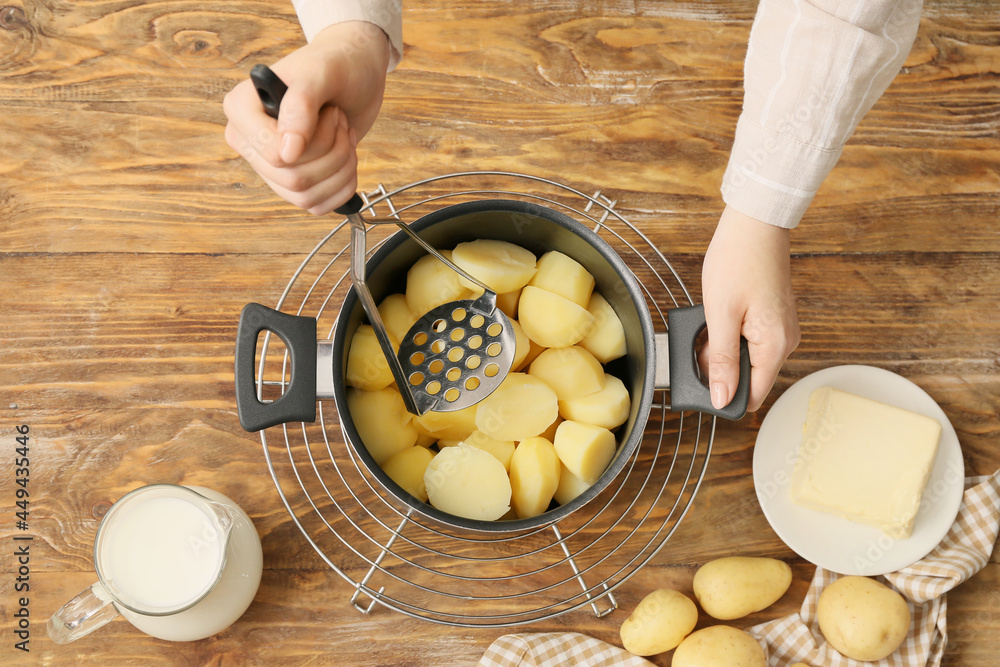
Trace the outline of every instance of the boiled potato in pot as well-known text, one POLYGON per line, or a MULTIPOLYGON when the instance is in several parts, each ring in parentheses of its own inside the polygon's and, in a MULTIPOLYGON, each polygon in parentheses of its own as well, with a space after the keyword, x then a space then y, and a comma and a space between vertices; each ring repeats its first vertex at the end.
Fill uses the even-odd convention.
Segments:
POLYGON ((594 316, 583 307, 557 294, 530 285, 523 288, 518 307, 519 322, 529 338, 542 347, 565 347, 576 344, 588 334, 594 322, 594 316))
POLYGON ((698 619, 698 611, 694 602, 685 595, 675 590, 665 588, 652 591, 638 604, 633 612, 623 623, 620 629, 620 637, 624 648, 634 655, 643 656, 652 656, 676 648, 695 627, 698 619))
POLYGON ((497 520, 510 510, 511 492, 511 483, 503 466, 496 458, 484 450, 461 443, 456 446, 443 448, 429 463, 424 474, 424 482, 430 504, 440 510, 465 518, 488 521, 497 520))
POLYGON ((415 445, 392 456, 382 464, 382 470, 397 484, 405 491, 422 502, 427 502, 428 498, 424 481, 424 476, 427 466, 434 457, 434 453, 422 446, 415 445))
POLYGON ((876 580, 861 576, 843 576, 826 587, 820 595, 817 608, 817 616, 821 632, 828 642, 843 655, 861 661, 876 661, 891 655, 907 637, 911 622, 911 613, 905 600, 900 594, 876 580))
POLYGON ((625 423, 628 419, 631 408, 630 395, 622 380, 605 372, 600 390, 586 395, 559 401, 559 413, 564 419, 593 424, 611 430, 625 423))
MULTIPOLYGON (((520 289, 526 285, 536 272, 536 256, 525 248, 506 241, 491 239, 478 239, 458 244, 454 249, 450 258, 455 264, 498 294, 510 293, 520 289)), ((459 277, 461 284, 471 290, 482 290, 478 286, 463 277, 459 277)))
POLYGON ((589 352, 581 346, 571 346, 562 348, 548 348, 538 355, 531 364, 528 372, 533 376, 543 380, 554 390, 559 400, 567 400, 599 391, 604 383, 604 370, 602 364, 589 352))
POLYGON ((543 381, 524 373, 510 373, 493 393, 478 404, 475 420, 476 427, 485 434, 499 440, 519 441, 539 435, 555 421, 558 415, 558 400, 554 391, 543 381))
POLYGON ((594 322, 590 332, 578 343, 589 351, 603 364, 623 356, 627 353, 624 328, 616 312, 600 293, 594 292, 587 305, 587 309, 594 317, 594 322))
POLYGON ((686 637, 675 650, 671 663, 673 667, 766 667, 767 661, 764 651, 758 642, 748 633, 733 627, 722 625, 717 625, 704 628, 694 632, 686 637))
POLYGON ((364 446, 379 465, 395 454, 417 444, 418 433, 412 422, 412 415, 408 412, 401 396, 394 385, 375 391, 366 391, 349 387, 347 394, 347 403, 349 412, 364 446))
POLYGON ((595 285, 595 279, 579 262, 558 251, 553 250, 544 254, 538 259, 536 272, 528 284, 557 294, 583 307, 587 307, 595 285))
MULTIPOLYGON (((460 275, 434 256, 427 254, 417 260, 407 273, 405 297, 406 303, 411 313, 420 317, 444 303, 472 298, 475 296, 475 291, 465 286, 461 281, 460 275)), ((453 261, 451 251, 445 250, 440 253, 453 261)))
POLYGON ((347 359, 346 370, 346 382, 350 386, 369 391, 375 391, 386 387, 395 381, 384 353, 379 343, 373 328, 369 325, 360 325, 353 336, 347 359))
POLYGON ((520 442, 515 449, 510 466, 510 481, 512 492, 512 504, 517 516, 523 519, 539 515, 547 510, 559 485, 560 462, 552 443, 542 437, 532 437, 520 442))
POLYGON ((782 597, 791 584, 792 576, 791 568, 782 561, 773 558, 735 556, 717 559, 704 564, 695 574, 693 584, 694 593, 703 610, 714 618, 721 620, 734 620, 768 607, 782 597))
POLYGON ((566 420, 558 426, 553 443, 559 459, 571 473, 589 485, 595 483, 613 459, 617 448, 615 436, 607 429, 589 424, 566 420))

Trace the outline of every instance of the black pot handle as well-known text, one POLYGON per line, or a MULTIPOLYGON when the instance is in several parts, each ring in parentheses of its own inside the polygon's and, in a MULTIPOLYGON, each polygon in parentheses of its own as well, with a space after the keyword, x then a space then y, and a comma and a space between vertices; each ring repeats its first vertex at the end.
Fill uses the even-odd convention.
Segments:
POLYGON ((675 411, 694 410, 723 417, 730 420, 739 420, 746 414, 749 398, 750 372, 751 368, 747 340, 741 336, 740 345, 740 369, 738 386, 732 401, 722 409, 717 409, 712 405, 710 390, 700 377, 696 355, 696 339, 707 326, 703 305, 699 305, 668 310, 668 333, 671 409, 675 411))
POLYGON ((241 425, 247 431, 254 432, 279 424, 299 421, 312 422, 316 421, 316 388, 317 326, 314 318, 285 314, 257 303, 250 303, 243 308, 238 325, 235 359, 235 384, 238 413, 241 425), (290 356, 291 380, 280 398, 266 404, 258 399, 255 370, 258 335, 265 329, 281 337, 290 356))

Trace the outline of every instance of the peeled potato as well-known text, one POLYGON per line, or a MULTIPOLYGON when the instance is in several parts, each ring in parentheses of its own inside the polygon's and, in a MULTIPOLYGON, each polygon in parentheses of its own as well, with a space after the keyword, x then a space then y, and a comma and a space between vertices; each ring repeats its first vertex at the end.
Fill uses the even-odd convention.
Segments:
POLYGON ((545 381, 555 392, 559 400, 567 400, 599 391, 604 383, 604 370, 601 364, 590 352, 579 346, 571 346, 562 348, 549 348, 540 353, 530 365, 529 374, 545 381))
POLYGON ((530 341, 520 325, 516 320, 512 319, 510 321, 515 337, 515 353, 510 369, 515 370, 519 369, 529 354, 531 347, 530 341))
POLYGON ((585 337, 578 343, 586 349, 603 364, 626 355, 626 342, 624 328, 615 311, 600 293, 594 293, 591 297, 586 309, 594 316, 594 325, 585 337))
POLYGON ((416 445, 393 455, 381 465, 382 470, 397 484, 405 491, 422 502, 427 502, 428 498, 424 481, 424 474, 429 463, 434 457, 434 453, 424 447, 416 445))
POLYGON ((346 367, 346 382, 350 386, 369 391, 375 391, 386 387, 391 384, 394 380, 387 361, 373 328, 369 325, 360 325, 355 332, 349 349, 346 367))
MULTIPOLYGON (((544 347, 529 339, 529 348, 527 354, 526 353, 518 366, 512 365, 511 369, 518 371, 522 371, 527 369, 537 356, 547 349, 544 347)), ((521 331, 523 334, 523 327, 521 327, 521 331)), ((518 350, 515 354, 520 354, 518 350)))
POLYGON ((556 420, 539 435, 539 437, 543 437, 550 441, 550 442, 554 442, 555 434, 558 427, 564 420, 560 417, 557 416, 556 420))
POLYGON ((614 429, 627 421, 630 411, 631 405, 629 393, 620 379, 609 374, 605 374, 603 385, 599 391, 575 398, 559 401, 559 414, 566 419, 597 425, 609 429, 614 429))
POLYGON ((894 590, 871 578, 859 576, 845 576, 838 579, 825 588, 820 595, 817 607, 817 617, 820 629, 827 641, 841 654, 859 661, 875 661, 889 656, 900 646, 907 636, 911 621, 911 614, 904 598, 894 590))
POLYGON ((519 518, 529 518, 544 513, 552 500, 559 483, 560 463, 552 443, 541 437, 533 437, 521 441, 515 449, 510 466, 510 481, 512 492, 512 505, 519 518))
POLYGON ((400 343, 418 318, 409 308, 404 294, 390 294, 379 304, 377 309, 397 352, 400 343))
POLYGON ((588 484, 594 484, 614 457, 617 447, 614 434, 606 428, 569 420, 562 422, 557 429, 554 442, 554 448, 560 460, 572 474, 588 484))
POLYGON ((510 510, 511 492, 511 483, 503 466, 495 457, 483 450, 461 443, 456 446, 443 448, 430 462, 424 474, 424 481, 430 504, 445 512, 466 518, 490 521, 498 519, 510 510))
POLYGON ((558 399, 552 389, 544 382, 527 374, 521 373, 510 373, 495 391, 478 404, 475 420, 476 427, 485 434, 499 440, 520 441, 537 435, 544 431, 558 416, 558 399))
POLYGON ((429 411, 421 415, 412 417, 414 426, 419 433, 441 440, 463 440, 476 430, 476 417, 478 404, 458 410, 445 412, 429 411))
POLYGON ((514 291, 497 294, 497 305, 504 314, 505 314, 512 320, 516 319, 517 315, 517 308, 520 296, 521 290, 519 289, 514 291))
POLYGON ((419 434, 412 423, 412 415, 407 411, 403 400, 395 386, 373 391, 365 391, 349 387, 347 394, 347 404, 349 412, 363 444, 379 466, 393 455, 415 445, 419 434))
POLYGON ((555 492, 554 497, 555 501, 560 505, 564 505, 570 502, 592 486, 584 482, 574 475, 566 468, 564 464, 561 464, 559 483, 555 492))
POLYGON ((519 322, 530 339, 544 347, 566 347, 577 343, 588 334, 595 320, 594 316, 583 307, 557 294, 530 285, 523 288, 518 308, 519 322))
MULTIPOLYGON (((478 240, 457 244, 451 258, 454 263, 499 294, 518 290, 527 284, 536 271, 536 259, 533 253, 523 247, 505 241, 490 239, 476 239, 478 240)), ((471 289, 478 287, 473 283, 461 277, 462 285, 471 289)))
POLYGON ((557 294, 581 306, 586 307, 594 287, 595 281, 592 275, 577 261, 558 251, 553 250, 542 255, 538 260, 535 273, 528 284, 557 294))
POLYGON ((718 667, 724 665, 728 667, 766 667, 767 661, 764 651, 755 639, 746 632, 730 626, 718 625, 704 628, 688 635, 676 648, 671 663, 674 667, 718 667))
POLYGON ((722 620, 734 620, 768 607, 784 595, 791 583, 792 577, 791 568, 784 562, 776 559, 759 557, 726 557, 711 561, 701 566, 694 576, 693 585, 694 593, 703 610, 712 617, 722 620))
POLYGON ((483 450, 489 453, 499 460, 504 466, 505 470, 509 471, 511 459, 515 450, 515 441, 502 441, 491 437, 480 431, 475 431, 468 437, 462 441, 463 443, 483 450))
POLYGON ((640 656, 651 656, 676 648, 697 624, 698 612, 696 605, 688 596, 671 589, 658 589, 650 593, 638 604, 633 612, 623 623, 620 629, 620 635, 624 648, 632 654, 640 656))
MULTIPOLYGON (((405 300, 408 307, 415 316, 420 317, 436 307, 448 302, 471 298, 474 292, 462 284, 458 273, 432 255, 425 255, 416 261, 407 274, 405 300)), ((445 250, 440 253, 451 260, 450 251, 445 250)))

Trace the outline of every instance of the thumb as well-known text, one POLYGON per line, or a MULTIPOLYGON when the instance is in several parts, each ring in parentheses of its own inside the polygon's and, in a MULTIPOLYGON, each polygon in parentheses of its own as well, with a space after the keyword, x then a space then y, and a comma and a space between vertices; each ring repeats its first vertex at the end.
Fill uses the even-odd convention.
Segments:
POLYGON ((720 409, 731 403, 739 380, 740 337, 742 318, 731 313, 711 311, 706 306, 706 318, 708 333, 708 343, 709 385, 713 407, 720 409))
POLYGON ((282 99, 277 124, 279 143, 279 157, 287 164, 293 164, 302 157, 316 129, 323 102, 306 87, 300 84, 297 87, 293 81, 282 99))

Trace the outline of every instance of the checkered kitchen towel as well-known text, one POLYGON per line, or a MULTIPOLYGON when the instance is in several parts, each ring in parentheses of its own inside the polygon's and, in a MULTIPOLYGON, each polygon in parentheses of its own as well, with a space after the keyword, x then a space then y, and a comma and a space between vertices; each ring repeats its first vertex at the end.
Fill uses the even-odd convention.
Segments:
POLYGON ((818 667, 907 667, 917 665, 938 667, 941 663, 947 641, 946 609, 947 605, 945 593, 969 578, 985 566, 991 556, 1000 528, 1000 470, 991 476, 967 478, 963 502, 952 528, 940 544, 920 561, 899 571, 877 578, 902 594, 907 599, 912 618, 910 633, 900 648, 887 658, 874 662, 860 662, 844 657, 825 642, 818 628, 817 601, 822 590, 840 576, 818 567, 799 613, 753 627, 747 630, 769 648, 769 666, 785 667, 799 661, 818 667))
MULTIPOLYGON (((919 562, 881 579, 907 598, 913 619, 910 634, 898 651, 882 661, 863 663, 845 658, 825 643, 818 628, 816 609, 819 592, 840 576, 818 567, 799 613, 747 629, 768 649, 770 667, 786 667, 799 660, 815 667, 909 667, 921 665, 939 667, 947 641, 945 593, 978 572, 989 560, 1000 529, 1000 470, 991 476, 968 478, 962 506, 951 530, 938 547, 919 562)), ((479 662, 479 667, 652 667, 652 663, 615 646, 575 633, 506 634, 492 644, 479 662)))

